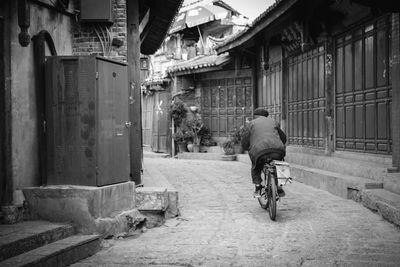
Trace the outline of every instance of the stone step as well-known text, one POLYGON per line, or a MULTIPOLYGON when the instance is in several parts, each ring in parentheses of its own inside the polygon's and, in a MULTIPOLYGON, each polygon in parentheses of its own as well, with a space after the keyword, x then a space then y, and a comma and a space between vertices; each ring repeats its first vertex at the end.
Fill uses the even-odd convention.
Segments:
POLYGON ((163 187, 137 187, 136 190, 136 206, 139 211, 152 211, 157 212, 155 211, 165 212, 168 207, 169 203, 169 199, 167 189, 163 187))
POLYGON ((363 190, 361 196, 361 201, 364 206, 368 208, 381 214, 383 218, 393 223, 398 226, 400 226, 400 195, 391 192, 383 189, 376 189, 372 190, 363 190))
POLYGON ((97 235, 75 235, 43 246, 8 259, 0 263, 0 266, 6 267, 29 266, 66 266, 88 257, 96 253, 100 248, 101 238, 97 235))
POLYGON ((182 153, 178 153, 176 157, 179 159, 187 159, 206 160, 214 160, 231 161, 235 161, 236 159, 236 155, 225 155, 221 153, 214 153, 202 152, 198 153, 188 152, 184 152, 182 153))
POLYGON ((400 173, 388 173, 388 174, 384 179, 384 189, 396 194, 400 195, 400 173))
POLYGON ((75 230, 70 224, 53 223, 45 221, 26 221, 15 224, 5 225, 6 224, 0 226, 0 261, 4 260, 48 244, 70 236, 75 234, 75 230))
POLYGON ((143 151, 143 157, 148 158, 167 158, 171 156, 167 153, 159 153, 148 151, 143 151))
POLYGON ((325 156, 321 150, 320 153, 313 151, 313 153, 309 153, 288 147, 285 159, 287 162, 313 168, 320 169, 352 176, 364 177, 370 179, 382 182, 388 173, 387 170, 392 165, 388 163, 386 156, 376 155, 376 157, 364 155, 360 153, 355 154, 351 153, 344 153, 336 152, 331 156, 325 156))
POLYGON ((319 169, 317 169, 290 163, 291 176, 298 181, 329 192, 340 197, 347 199, 351 199, 358 200, 360 196, 359 192, 364 189, 370 189, 383 188, 383 183, 370 179, 355 176, 347 175, 319 169))

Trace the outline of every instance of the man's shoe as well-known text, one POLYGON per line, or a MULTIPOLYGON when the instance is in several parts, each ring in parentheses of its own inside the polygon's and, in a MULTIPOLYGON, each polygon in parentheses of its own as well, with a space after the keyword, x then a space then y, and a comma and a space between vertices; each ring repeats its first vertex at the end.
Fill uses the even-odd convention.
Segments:
POLYGON ((253 197, 256 198, 260 198, 261 196, 261 192, 262 186, 260 185, 255 185, 255 190, 253 194, 253 197))
POLYGON ((284 197, 285 196, 285 192, 281 186, 278 186, 277 190, 279 197, 284 197))

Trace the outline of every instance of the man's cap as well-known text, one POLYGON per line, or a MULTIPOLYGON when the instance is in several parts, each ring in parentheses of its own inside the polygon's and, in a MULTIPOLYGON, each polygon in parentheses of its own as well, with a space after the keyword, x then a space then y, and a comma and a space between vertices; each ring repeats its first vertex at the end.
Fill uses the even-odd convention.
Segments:
POLYGON ((267 117, 269 116, 269 112, 263 108, 256 108, 254 111, 254 115, 264 116, 267 117))

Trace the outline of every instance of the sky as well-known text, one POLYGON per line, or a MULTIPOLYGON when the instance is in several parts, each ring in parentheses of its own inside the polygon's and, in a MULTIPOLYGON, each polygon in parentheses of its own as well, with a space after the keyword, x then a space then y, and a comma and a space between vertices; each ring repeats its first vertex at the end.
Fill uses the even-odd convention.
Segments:
MULTIPOLYGON (((229 5, 243 15, 247 17, 252 21, 253 20, 266 10, 269 6, 275 2, 275 0, 223 0, 225 3, 229 5)), ((197 2, 199 0, 185 0, 184 4, 188 4, 193 2, 197 2)))
POLYGON ((269 6, 275 2, 275 0, 224 0, 225 4, 226 3, 238 11, 238 12, 247 17, 251 20, 253 20, 266 10, 269 6))

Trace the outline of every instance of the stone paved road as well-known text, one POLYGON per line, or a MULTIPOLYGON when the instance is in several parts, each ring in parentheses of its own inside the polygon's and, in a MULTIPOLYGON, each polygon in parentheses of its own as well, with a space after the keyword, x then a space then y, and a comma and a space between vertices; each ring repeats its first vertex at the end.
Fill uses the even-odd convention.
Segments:
POLYGON ((382 220, 379 215, 375 214, 353 201, 342 199, 323 191, 295 182, 286 187, 286 196, 278 205, 277 222, 270 221, 267 211, 263 210, 252 196, 253 187, 250 182, 248 165, 238 162, 196 161, 169 159, 146 159, 146 166, 157 167, 176 188, 180 193, 180 202, 181 216, 175 219, 168 220, 166 225, 152 229, 134 239, 112 240, 96 255, 81 262, 75 266, 267 266, 400 266, 400 229, 382 220))

